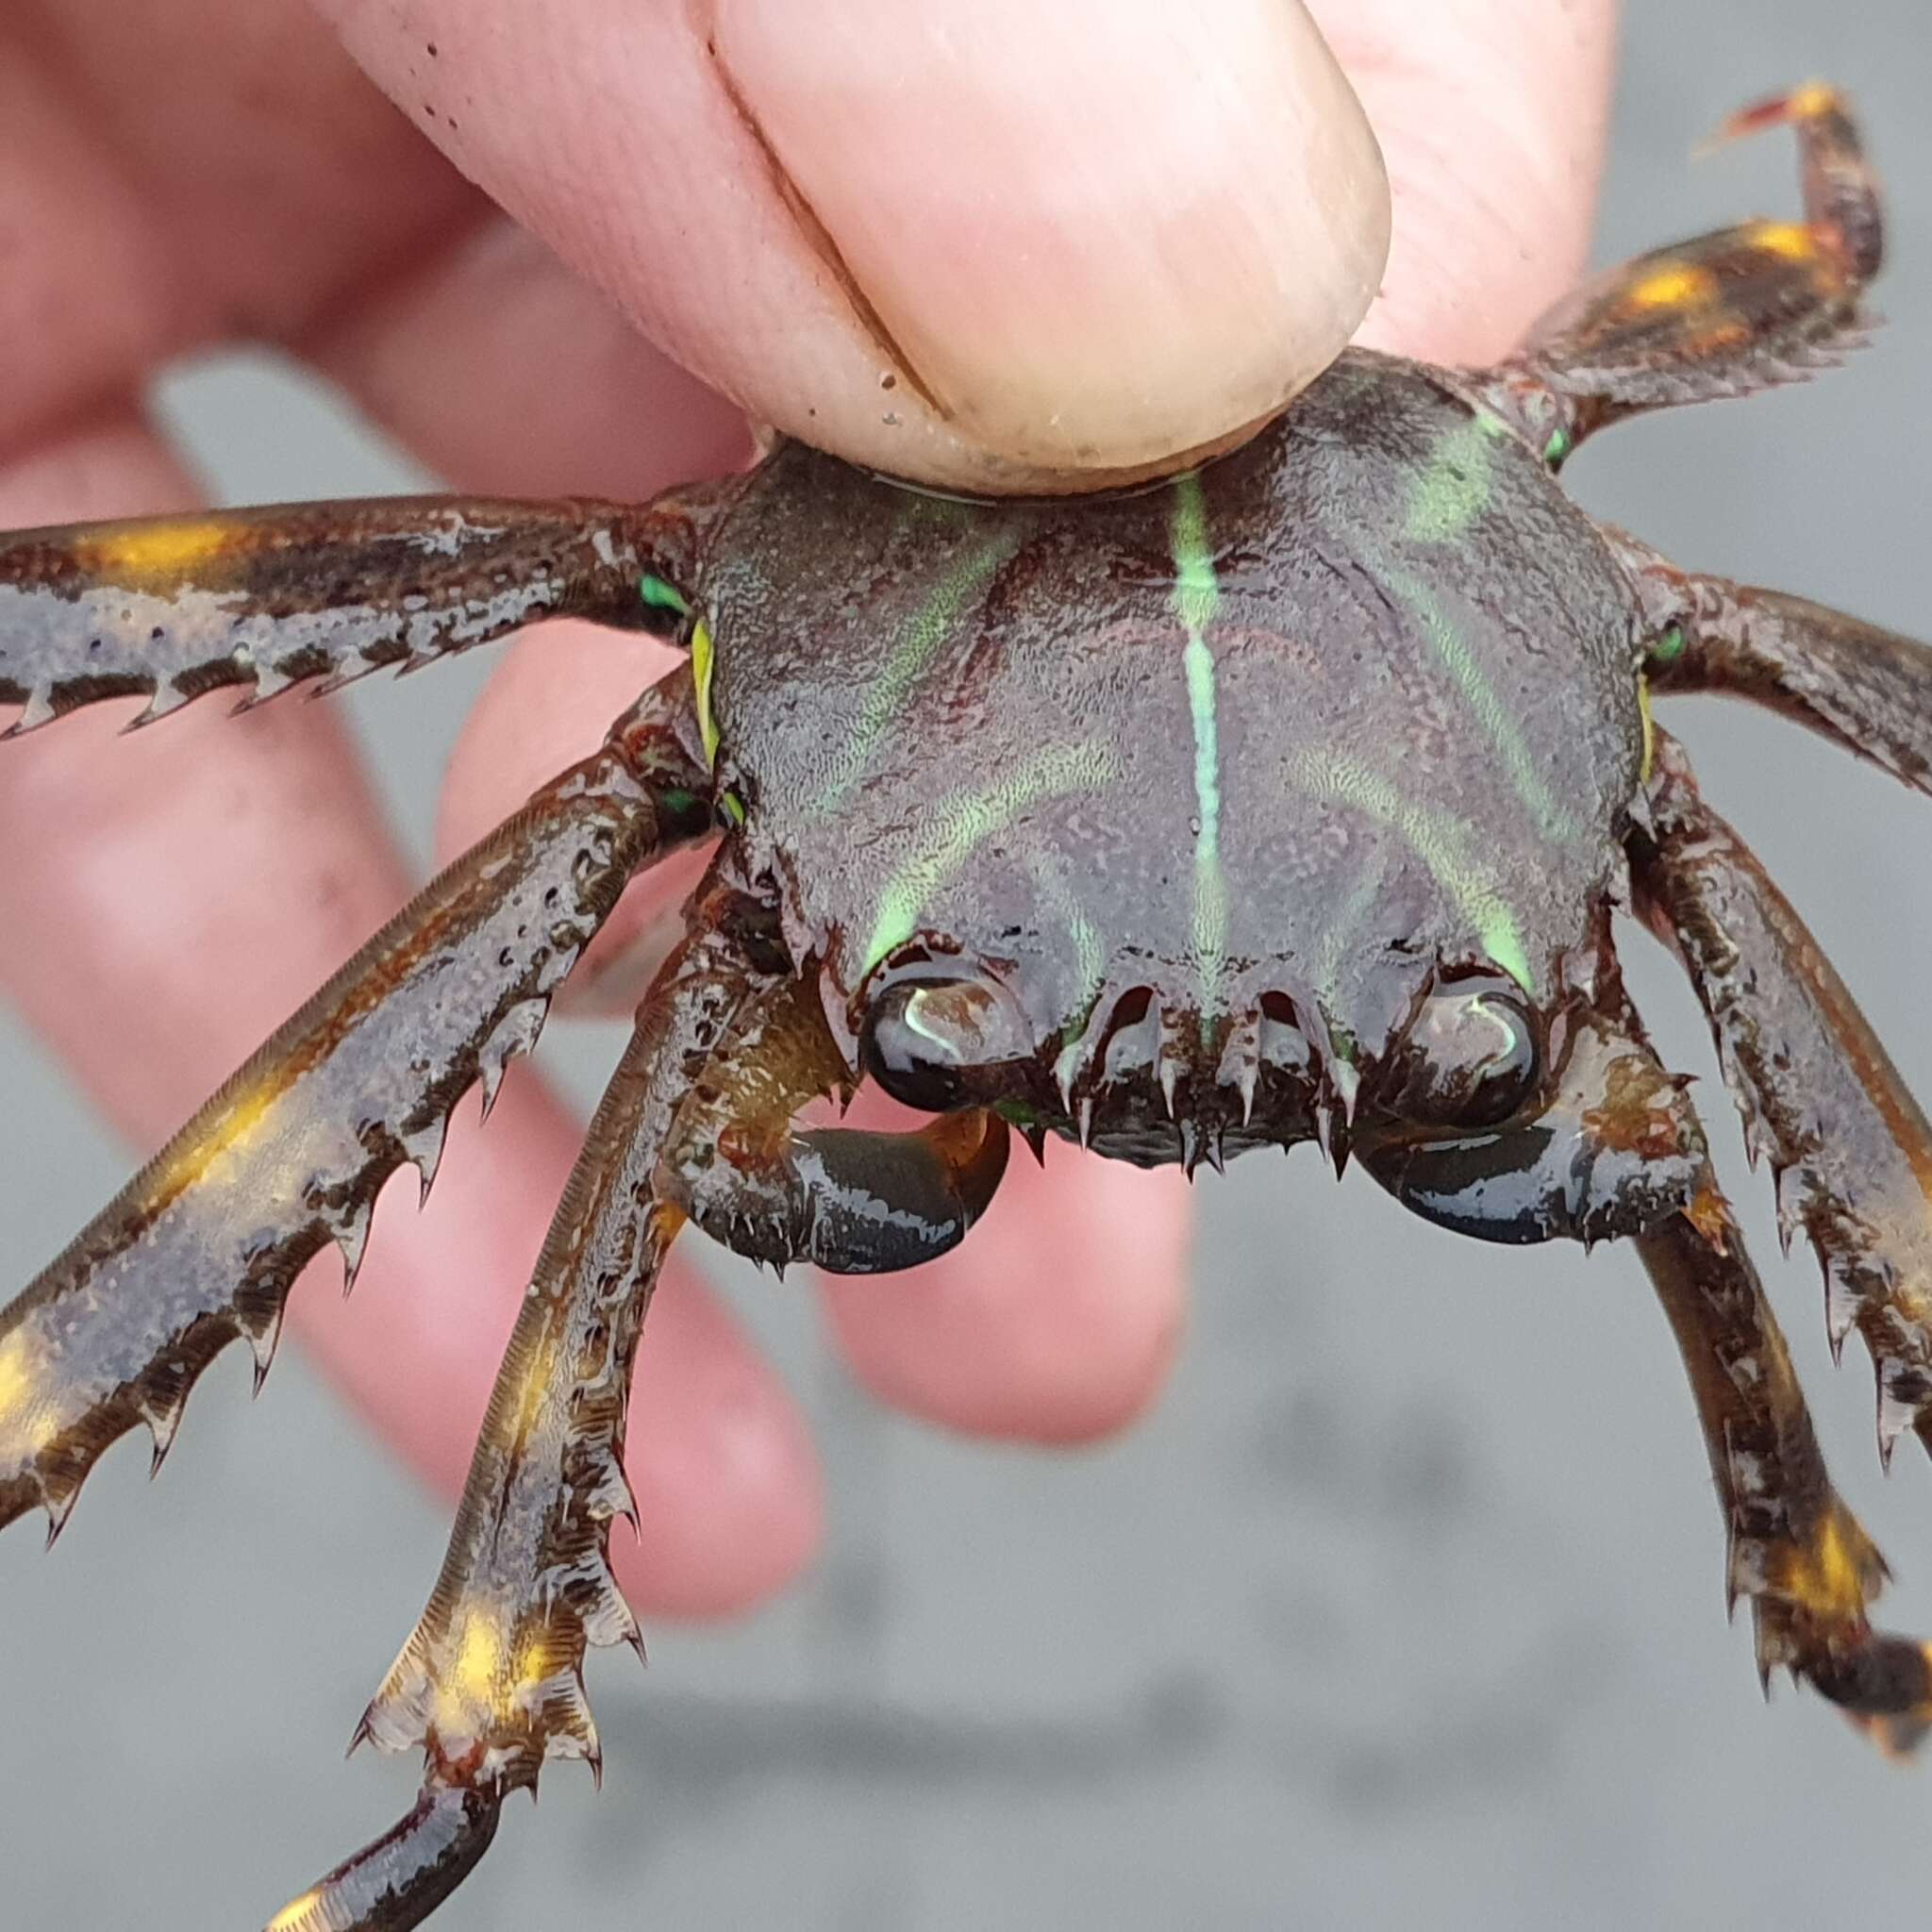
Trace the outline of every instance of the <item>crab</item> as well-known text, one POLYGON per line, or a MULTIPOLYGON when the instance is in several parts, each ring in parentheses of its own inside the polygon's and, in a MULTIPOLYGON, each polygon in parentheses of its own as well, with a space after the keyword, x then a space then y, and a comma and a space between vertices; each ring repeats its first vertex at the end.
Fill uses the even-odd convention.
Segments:
POLYGON ((1803 1228, 1823 1261, 1833 1349, 1856 1327, 1876 1364, 1881 1454, 1908 1429, 1932 1448, 1932 1132, 1824 956, 1652 716, 1653 694, 1724 691, 1764 703, 1932 791, 1932 649, 1793 596, 1687 572, 1571 504, 1557 472, 1585 437, 1634 411, 1755 391, 1806 375, 1857 342, 1883 238, 1877 186, 1844 99, 1818 83, 1742 110, 1730 132, 1790 125, 1802 155, 1803 220, 1750 222, 1648 254, 1584 286, 1496 368, 1449 369, 1349 350, 1251 441, 1192 473, 1114 496, 968 502, 908 490, 801 445, 642 506, 406 498, 44 529, 0 538, 0 701, 23 708, 8 737, 105 697, 147 693, 143 723, 220 687, 247 702, 446 656, 557 614, 677 639, 690 666, 643 692, 593 750, 433 882, 293 1015, 0 1316, 0 1524, 41 1507, 56 1535, 102 1451, 140 1422, 164 1457, 198 1374, 238 1338, 266 1374, 294 1276, 331 1241, 355 1275, 378 1190, 406 1162, 430 1186, 452 1108, 475 1085, 489 1098, 630 879, 670 851, 723 834, 594 1118, 518 1314, 432 1598, 356 1733, 426 1764, 414 1808, 274 1918, 275 1932, 397 1932, 428 1917, 488 1849, 505 1800, 556 1757, 599 1758, 581 1674, 588 1649, 641 1640, 607 1563, 612 1521, 635 1512, 622 1465, 627 1381, 660 1260, 685 1222, 754 1260, 862 1274, 908 1268, 958 1243, 995 1193, 1014 1130, 1140 1164, 1196 1164, 1312 1140, 1432 1223, 1493 1242, 1632 1241, 1681 1347, 1725 1521, 1730 1596, 1750 1602, 1760 1673, 1783 1667, 1897 1753, 1932 1729, 1932 1647, 1872 1628, 1884 1561, 1831 1484, 1778 1326, 1716 1179, 1685 1081, 1659 1061, 1621 981, 1611 915, 1629 908, 1686 964, 1788 1234, 1803 1228), (929 1118, 901 1134, 801 1122, 867 1080, 929 1118))

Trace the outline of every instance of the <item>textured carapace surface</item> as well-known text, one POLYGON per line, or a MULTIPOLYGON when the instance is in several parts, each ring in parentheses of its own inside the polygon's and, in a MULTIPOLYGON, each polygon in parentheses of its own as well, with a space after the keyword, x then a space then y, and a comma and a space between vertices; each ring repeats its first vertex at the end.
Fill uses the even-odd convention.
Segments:
MULTIPOLYGON (((767 462, 705 545, 695 585, 712 624, 720 778, 744 802, 747 863, 778 878, 794 955, 825 963, 831 1016, 857 1036, 865 993, 907 960, 990 982, 1013 1012, 1010 1097, 1064 1127, 1123 1023, 1166 1031, 1175 1106, 1156 1090, 1160 1047, 1094 1135, 1103 1150, 1156 1160, 1182 1151, 1168 1112, 1241 1115, 1226 1048, 1268 1015, 1304 1033, 1315 1065, 1362 1076, 1383 1057, 1438 972, 1496 974, 1545 1005, 1593 958, 1593 913, 1620 874, 1622 823, 1637 791, 1643 740, 1630 590, 1597 529, 1564 495, 1542 460, 1493 414, 1418 366, 1352 352, 1307 391, 1285 421, 1204 473, 1107 502, 969 504, 895 489, 800 446, 767 462)), ((1282 1091, 1289 1117, 1247 1123, 1255 1139, 1297 1139, 1309 1132, 1307 1091, 1282 1091)))

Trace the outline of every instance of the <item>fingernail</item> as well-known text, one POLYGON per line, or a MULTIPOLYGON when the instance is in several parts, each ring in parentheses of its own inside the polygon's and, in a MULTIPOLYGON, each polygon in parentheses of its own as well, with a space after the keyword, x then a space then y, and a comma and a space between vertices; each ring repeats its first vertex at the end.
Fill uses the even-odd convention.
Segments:
MULTIPOLYGON (((1334 357, 1368 308, 1388 249, 1389 206, 1381 158, 1358 102, 1305 10, 1283 0, 1217 0, 1183 8, 1163 0, 941 0, 910 9, 900 0, 843 0, 836 7, 799 8, 795 0, 718 0, 710 46, 735 108, 767 152, 792 215, 841 288, 876 368, 878 430, 904 425, 914 446, 926 417, 986 456, 990 481, 1024 482, 1026 471, 1129 472, 1215 442, 1272 412, 1334 357)), ((825 439, 824 420, 780 425, 825 439)))

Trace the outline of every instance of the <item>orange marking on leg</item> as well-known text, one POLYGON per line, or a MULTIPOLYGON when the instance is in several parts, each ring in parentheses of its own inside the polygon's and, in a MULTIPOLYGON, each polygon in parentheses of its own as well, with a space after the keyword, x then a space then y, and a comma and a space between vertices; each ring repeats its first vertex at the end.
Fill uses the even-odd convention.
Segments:
POLYGON ((1801 224, 1783 222, 1763 222, 1751 228, 1748 238, 1752 245, 1789 260, 1801 261, 1811 259, 1817 253, 1817 242, 1809 230, 1801 224))
POLYGON ((42 1405, 36 1395, 40 1381, 25 1333, 17 1332, 0 1343, 0 1457, 35 1456, 51 1442, 59 1428, 56 1411, 42 1405))
POLYGON ((1828 83, 1814 81, 1802 85, 1788 96, 1784 105, 1787 115, 1795 120, 1816 119, 1839 110, 1843 103, 1839 91, 1828 83))
POLYGON ((239 526, 222 519, 164 521, 130 526, 83 540, 75 545, 76 558, 86 569, 112 578, 127 578, 139 582, 167 579, 238 546, 239 526))
POLYGON ((322 1894, 320 1886, 310 1889, 290 1903, 268 1923, 263 1932, 294 1932, 307 1922, 308 1915, 313 1911, 320 1902, 322 1894))
POLYGON ((1717 276, 1709 270, 1686 261, 1661 266, 1632 285, 1625 297, 1630 306, 1643 309, 1704 307, 1715 299, 1718 291, 1717 276))
POLYGON ((1829 1624, 1862 1628, 1866 1607, 1882 1585, 1885 1567, 1862 1528, 1839 1507, 1820 1523, 1809 1544, 1789 1545, 1773 1564, 1773 1586, 1808 1614, 1829 1624))

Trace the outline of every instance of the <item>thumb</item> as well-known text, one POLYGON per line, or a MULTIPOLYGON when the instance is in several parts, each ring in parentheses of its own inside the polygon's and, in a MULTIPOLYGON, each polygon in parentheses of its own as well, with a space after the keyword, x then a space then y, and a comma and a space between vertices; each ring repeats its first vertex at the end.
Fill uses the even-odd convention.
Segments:
POLYGON ((1383 165, 1358 103, 1303 8, 1281 0, 930 0, 719 1, 671 9, 598 0, 321 0, 358 58, 468 173, 613 295, 663 346, 760 419, 867 464, 946 486, 993 490, 1119 481, 1224 441, 1275 409, 1335 355, 1368 308, 1389 242, 1383 165))

